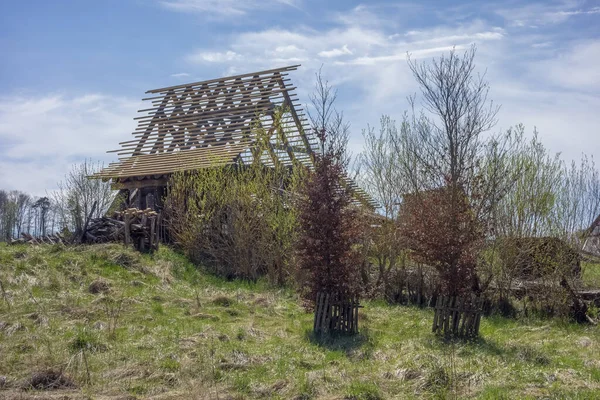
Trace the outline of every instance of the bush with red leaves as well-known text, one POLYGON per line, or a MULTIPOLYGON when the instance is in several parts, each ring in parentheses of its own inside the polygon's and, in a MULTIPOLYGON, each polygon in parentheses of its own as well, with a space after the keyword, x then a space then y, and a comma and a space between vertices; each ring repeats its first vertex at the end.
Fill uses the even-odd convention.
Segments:
POLYGON ((482 238, 478 221, 471 208, 468 199, 463 190, 452 185, 448 185, 442 188, 416 193, 405 197, 399 218, 401 231, 408 244, 414 258, 418 261, 436 268, 440 276, 444 294, 455 296, 465 294, 472 290, 477 285, 476 266, 476 261, 482 238))
POLYGON ((359 268, 362 258, 357 248, 361 238, 361 227, 358 210, 351 202, 351 192, 341 184, 344 173, 343 165, 334 154, 327 153, 318 158, 315 170, 309 172, 302 189, 298 209, 300 234, 297 245, 299 266, 299 278, 301 293, 309 309, 313 306, 317 293, 321 291, 346 297, 358 295, 360 290, 359 268))

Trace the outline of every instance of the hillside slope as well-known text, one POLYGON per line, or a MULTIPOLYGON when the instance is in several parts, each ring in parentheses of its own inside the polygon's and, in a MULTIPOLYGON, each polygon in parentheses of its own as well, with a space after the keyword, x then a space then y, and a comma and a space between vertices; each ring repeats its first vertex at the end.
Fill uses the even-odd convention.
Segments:
POLYGON ((160 399, 232 399, 257 398, 304 399, 471 398, 535 398, 539 397, 592 399, 600 397, 600 333, 598 327, 578 326, 558 321, 516 321, 497 318, 482 320, 482 340, 467 344, 444 344, 430 333, 431 311, 367 301, 360 317, 361 336, 320 343, 310 337, 311 315, 304 312, 293 292, 270 288, 264 283, 228 282, 199 271, 183 257, 164 246, 155 256, 142 256, 119 245, 102 245, 72 248, 57 246, 0 246, 0 398, 121 399, 147 398, 160 399))

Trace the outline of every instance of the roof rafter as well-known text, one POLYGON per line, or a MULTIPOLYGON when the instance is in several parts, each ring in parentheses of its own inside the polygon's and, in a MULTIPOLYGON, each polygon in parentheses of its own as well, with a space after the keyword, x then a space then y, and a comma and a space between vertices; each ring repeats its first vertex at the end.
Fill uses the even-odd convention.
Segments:
MULTIPOLYGON (((308 125, 297 105, 293 87, 287 77, 289 72, 297 69, 298 65, 155 89, 145 92, 155 95, 142 100, 150 102, 151 107, 139 109, 143 115, 134 119, 138 121, 138 126, 132 134, 134 139, 119 143, 122 148, 108 152, 117 152, 121 157, 93 177, 122 181, 137 177, 152 176, 240 162, 250 163, 256 160, 268 165, 300 165, 313 166, 318 149, 316 136, 308 129, 308 125)), ((361 203, 374 206, 373 200, 348 177, 344 184, 351 188, 361 203)))

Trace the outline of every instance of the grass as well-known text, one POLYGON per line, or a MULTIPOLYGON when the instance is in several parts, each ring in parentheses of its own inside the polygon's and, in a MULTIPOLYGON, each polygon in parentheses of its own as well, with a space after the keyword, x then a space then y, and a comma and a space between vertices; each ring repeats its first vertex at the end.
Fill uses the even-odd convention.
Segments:
POLYGON ((600 263, 595 263, 583 261, 582 264, 582 281, 585 286, 593 288, 600 288, 600 263))
POLYGON ((187 399, 347 399, 478 398, 482 399, 545 398, 594 399, 600 395, 600 333, 598 327, 573 325, 559 320, 513 320, 498 318, 483 318, 480 340, 469 343, 445 343, 430 333, 433 311, 403 306, 390 306, 378 301, 365 302, 360 317, 361 335, 322 340, 311 335, 312 316, 303 311, 294 292, 270 287, 264 282, 226 281, 199 271, 182 256, 163 246, 155 256, 140 255, 115 244, 73 248, 57 246, 0 246, 0 279, 5 295, 0 290, 0 398, 187 399), (48 391, 31 389, 32 376, 48 370, 78 386, 48 391))

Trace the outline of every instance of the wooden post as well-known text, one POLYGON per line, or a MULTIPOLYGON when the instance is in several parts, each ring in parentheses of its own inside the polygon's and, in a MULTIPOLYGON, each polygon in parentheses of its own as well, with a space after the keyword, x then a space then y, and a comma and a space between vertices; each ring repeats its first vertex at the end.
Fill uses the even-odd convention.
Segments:
POLYGON ((319 292, 318 291, 315 304, 315 308, 314 312, 315 312, 313 327, 313 332, 316 334, 320 333, 320 311, 322 304, 321 298, 323 293, 319 292))
POLYGON ((324 318, 322 324, 322 332, 325 333, 329 333, 329 329, 331 321, 331 312, 332 312, 330 304, 330 294, 326 292, 323 307, 323 314, 324 318))
POLYGON ((124 218, 125 226, 124 224, 124 229, 125 245, 127 246, 131 243, 130 228, 131 218, 130 214, 126 211, 125 210, 124 218))
POLYGON ((138 243, 138 250, 142 252, 146 251, 145 250, 145 246, 147 231, 147 215, 143 211, 141 218, 141 222, 140 222, 142 229, 141 235, 140 235, 138 243))

